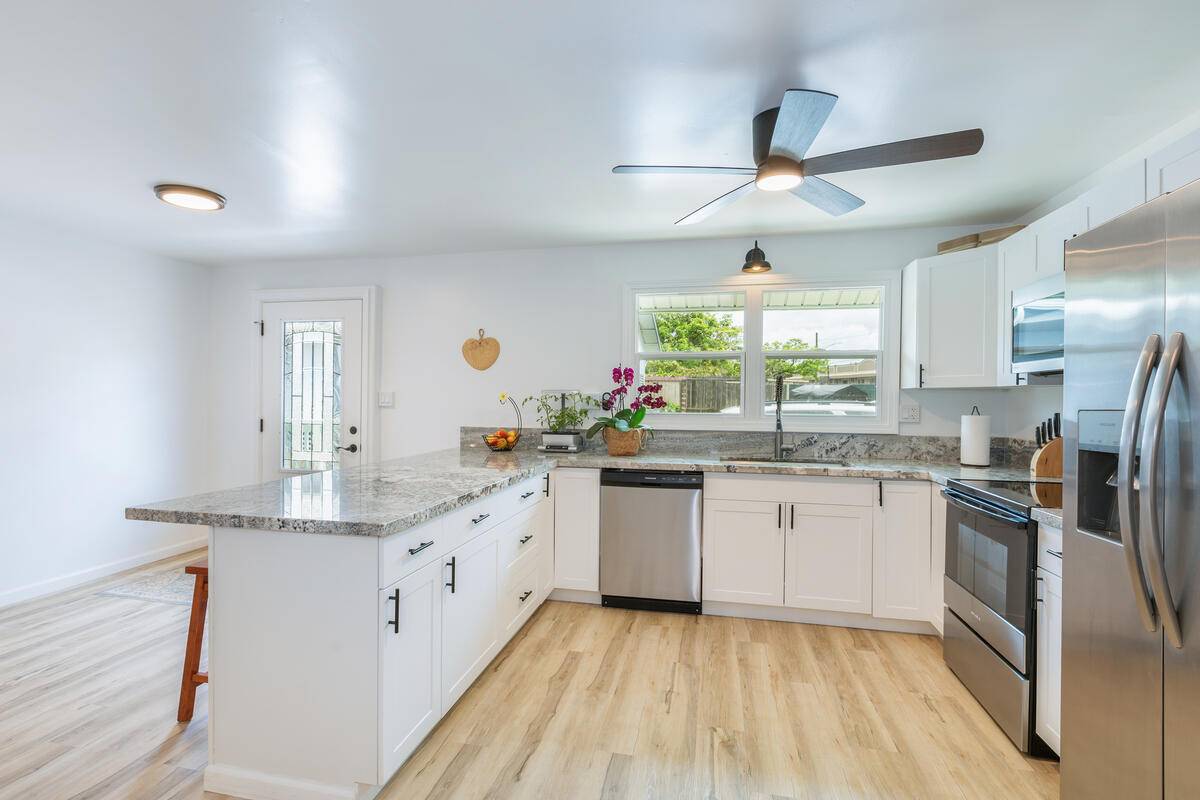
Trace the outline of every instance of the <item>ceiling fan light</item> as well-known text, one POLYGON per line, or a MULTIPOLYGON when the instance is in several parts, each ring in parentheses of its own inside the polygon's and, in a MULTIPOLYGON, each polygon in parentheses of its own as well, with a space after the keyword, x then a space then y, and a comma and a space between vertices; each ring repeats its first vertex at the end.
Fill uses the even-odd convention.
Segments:
POLYGON ((742 267, 742 272, 750 274, 759 274, 769 272, 772 268, 770 262, 766 260, 765 252, 758 247, 757 241, 755 241, 754 247, 747 252, 744 265, 742 267))
POLYGON ((786 158, 778 156, 771 156, 766 159, 758 169, 755 180, 756 187, 765 191, 781 191, 791 189, 799 185, 804 180, 799 163, 786 158))
POLYGON ((218 211, 224 208, 226 201, 223 196, 212 191, 197 187, 179 184, 161 184, 154 187, 154 192, 157 198, 163 202, 174 206, 190 210, 211 211, 218 211))

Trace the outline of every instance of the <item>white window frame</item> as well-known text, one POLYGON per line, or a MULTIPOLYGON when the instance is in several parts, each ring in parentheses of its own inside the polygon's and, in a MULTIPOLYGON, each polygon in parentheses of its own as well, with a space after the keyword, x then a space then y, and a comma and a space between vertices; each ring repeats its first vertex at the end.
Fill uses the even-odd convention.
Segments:
MULTIPOLYGON (((878 416, 871 418, 797 413, 784 413, 785 432, 898 433, 900 328, 900 273, 895 271, 861 273, 853 278, 839 278, 834 275, 806 278, 785 275, 733 276, 728 279, 661 282, 630 282, 622 290, 622 363, 640 371, 640 362, 647 354, 638 353, 638 326, 636 300, 638 294, 707 293, 738 291, 745 293, 742 363, 742 401, 740 414, 698 413, 652 413, 647 417, 651 427, 674 430, 774 430, 774 416, 764 413, 765 398, 762 377, 765 367, 762 333, 764 291, 873 287, 881 288, 879 361, 877 365, 876 385, 878 416)), ((856 357, 860 351, 821 351, 795 353, 799 357, 856 357)), ((719 357, 733 353, 711 353, 708 357, 719 357)), ((771 356, 787 356, 784 351, 771 356)))

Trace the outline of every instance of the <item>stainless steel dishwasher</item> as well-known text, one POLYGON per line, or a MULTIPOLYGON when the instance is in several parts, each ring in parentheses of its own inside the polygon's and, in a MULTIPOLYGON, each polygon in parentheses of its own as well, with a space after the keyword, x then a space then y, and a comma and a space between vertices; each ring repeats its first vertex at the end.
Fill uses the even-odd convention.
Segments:
POLYGON ((690 613, 701 613, 701 534, 703 474, 610 469, 601 471, 600 506, 600 592, 605 606, 690 613))

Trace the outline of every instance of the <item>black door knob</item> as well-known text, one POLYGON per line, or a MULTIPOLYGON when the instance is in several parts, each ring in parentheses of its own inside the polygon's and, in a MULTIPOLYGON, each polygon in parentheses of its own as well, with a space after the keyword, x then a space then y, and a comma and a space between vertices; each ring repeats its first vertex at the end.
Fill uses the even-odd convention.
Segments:
POLYGON ((339 446, 334 449, 339 450, 343 450, 353 454, 358 452, 358 448, 357 444, 351 444, 348 446, 339 446))

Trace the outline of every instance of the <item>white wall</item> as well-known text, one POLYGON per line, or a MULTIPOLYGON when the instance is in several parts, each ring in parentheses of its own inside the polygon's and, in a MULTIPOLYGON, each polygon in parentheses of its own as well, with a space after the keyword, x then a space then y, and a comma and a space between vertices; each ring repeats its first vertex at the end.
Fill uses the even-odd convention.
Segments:
MULTIPOLYGON (((226 485, 253 481, 257 473, 254 450, 259 412, 255 404, 254 348, 259 345, 250 319, 250 291, 261 289, 372 284, 382 286, 382 390, 397 392, 397 406, 381 412, 383 458, 456 445, 460 424, 511 424, 511 410, 498 406, 497 395, 502 389, 520 397, 552 388, 601 389, 608 371, 620 359, 621 289, 625 282, 725 277, 737 273, 751 241, 742 238, 416 257, 234 264, 215 268, 213 289, 214 417, 215 464, 226 485), (502 353, 496 365, 484 373, 473 370, 460 358, 461 343, 481 327, 501 341, 502 353)), ((821 278, 900 268, 914 257, 933 254, 937 242, 963 234, 967 228, 935 228, 781 237, 759 240, 777 272, 801 278, 821 278)), ((1001 409, 1028 389, 969 392, 926 390, 905 395, 926 409, 921 424, 900 426, 903 433, 958 434, 958 416, 976 402, 986 409, 1001 409)), ((1030 394, 1052 413, 1062 400, 1036 389, 1030 394)), ((997 434, 1008 430, 1009 420, 995 411, 997 434)))
POLYGON ((0 527, 0 606, 194 547, 204 528, 128 521, 122 517, 125 505, 199 492, 207 488, 207 350, 209 269, 152 256, 16 220, 0 220, 0 325, 4 390, 0 395, 0 501, 5 509, 0 527))

